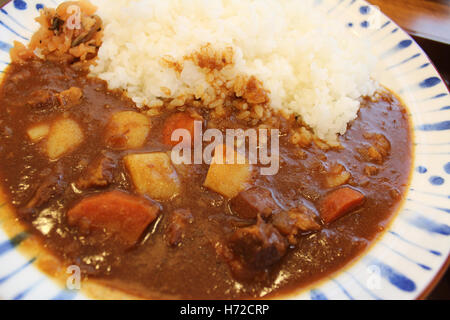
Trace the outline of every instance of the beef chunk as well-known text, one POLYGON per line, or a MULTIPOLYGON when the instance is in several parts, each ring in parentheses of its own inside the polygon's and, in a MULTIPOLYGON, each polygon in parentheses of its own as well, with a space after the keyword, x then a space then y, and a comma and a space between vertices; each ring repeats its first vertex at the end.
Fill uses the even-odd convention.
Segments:
POLYGON ((167 232, 167 240, 171 246, 176 246, 180 245, 182 240, 185 236, 186 228, 193 220, 193 217, 190 211, 185 209, 176 209, 172 214, 170 219, 170 223, 167 232))
POLYGON ((389 154, 391 149, 391 145, 388 139, 384 135, 376 133, 365 133, 364 136, 366 139, 372 143, 369 147, 361 148, 357 149, 357 150, 365 161, 376 163, 380 164, 383 163, 386 158, 389 154))
POLYGON ((247 266, 256 269, 263 269, 272 265, 281 259, 285 255, 287 248, 287 243, 284 237, 279 233, 277 229, 270 224, 264 222, 262 218, 258 218, 257 224, 252 226, 236 230, 230 239, 229 245, 235 256, 239 257, 246 267, 247 266))
POLYGON ((375 176, 379 173, 379 169, 377 167, 369 165, 368 165, 364 168, 364 172, 366 176, 370 177, 375 176))
POLYGON ((45 177, 43 182, 37 189, 30 201, 26 204, 26 209, 34 209, 40 207, 46 203, 53 197, 63 193, 67 185, 67 184, 64 180, 62 164, 58 163, 47 177, 45 177))
POLYGON ((83 189, 87 189, 93 187, 104 187, 109 185, 113 180, 113 172, 112 172, 116 165, 113 159, 106 156, 102 156, 92 162, 88 167, 83 174, 76 184, 78 188, 83 189))
POLYGON ((348 182, 351 177, 351 174, 347 171, 346 170, 344 166, 340 164, 334 164, 326 174, 325 179, 325 187, 330 188, 334 188, 342 185, 348 182))
POLYGON ((370 133, 368 134, 364 134, 364 137, 369 140, 372 141, 373 145, 381 155, 383 158, 387 156, 390 152, 391 148, 391 145, 389 141, 384 135, 377 133, 370 133))
POLYGON ((251 268, 246 267, 239 257, 235 257, 234 253, 228 246, 221 242, 217 242, 214 247, 218 256, 219 256, 227 263, 229 267, 231 272, 235 278, 241 281, 247 281, 252 280, 256 277, 265 270, 255 270, 251 268))
POLYGON ((38 90, 31 93, 26 103, 29 106, 36 109, 43 109, 52 108, 58 105, 58 101, 55 95, 51 91, 41 89, 43 90, 38 90))
POLYGON ((66 90, 63 91, 57 94, 56 95, 59 105, 66 108, 70 108, 78 105, 82 102, 81 101, 83 95, 83 91, 80 88, 76 87, 71 87, 70 89, 66 90))
POLYGON ((272 223, 283 235, 287 236, 290 244, 297 244, 296 237, 300 232, 308 232, 317 231, 321 229, 321 225, 316 221, 316 215, 311 210, 304 206, 300 206, 290 210, 281 212, 274 215, 272 223))
POLYGON ((83 93, 81 89, 77 87, 72 87, 67 90, 62 91, 58 93, 53 92, 45 89, 37 90, 31 93, 26 103, 29 106, 37 110, 46 109, 57 107, 62 107, 69 108, 80 104, 83 93))
POLYGON ((241 217, 247 219, 251 219, 256 218, 258 214, 265 218, 269 217, 273 212, 280 210, 280 208, 272 197, 272 193, 267 189, 259 187, 254 187, 247 190, 240 192, 236 197, 231 200, 230 204, 232 211, 241 217))

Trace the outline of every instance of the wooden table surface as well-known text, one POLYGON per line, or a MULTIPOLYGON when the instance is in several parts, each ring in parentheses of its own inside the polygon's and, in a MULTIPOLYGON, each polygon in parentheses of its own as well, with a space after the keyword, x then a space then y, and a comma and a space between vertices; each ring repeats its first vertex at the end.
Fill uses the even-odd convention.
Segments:
POLYGON ((445 43, 450 45, 450 0, 367 0, 372 4, 377 6, 388 16, 409 33, 424 38, 445 43))
POLYGON ((433 62, 437 69, 441 74, 448 88, 450 85, 450 0, 366 0, 376 6, 405 30, 413 36, 416 41, 425 51, 433 62))

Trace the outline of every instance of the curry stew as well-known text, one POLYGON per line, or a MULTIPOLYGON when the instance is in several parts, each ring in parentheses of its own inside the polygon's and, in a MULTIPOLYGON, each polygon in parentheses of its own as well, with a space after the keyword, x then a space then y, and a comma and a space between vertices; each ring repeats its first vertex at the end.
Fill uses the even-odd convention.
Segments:
POLYGON ((206 110, 197 107, 195 101, 153 115, 147 109, 138 109, 124 92, 108 90, 105 81, 88 77, 86 72, 67 63, 35 59, 10 64, 0 90, 0 177, 19 218, 29 230, 40 237, 47 248, 65 263, 79 265, 85 276, 146 298, 235 298, 266 297, 294 291, 341 268, 361 253, 386 226, 401 203, 409 178, 411 162, 411 132, 406 109, 393 95, 384 92, 377 100, 365 99, 358 117, 340 139, 342 147, 332 148, 312 140, 295 117, 276 116, 272 124, 280 130, 280 169, 276 175, 258 175, 254 165, 245 164, 238 168, 227 164, 176 165, 171 162, 170 151, 173 146, 168 138, 175 128, 192 129, 193 120, 202 121, 204 129, 250 128, 255 126, 240 118, 233 108, 219 121, 206 110))

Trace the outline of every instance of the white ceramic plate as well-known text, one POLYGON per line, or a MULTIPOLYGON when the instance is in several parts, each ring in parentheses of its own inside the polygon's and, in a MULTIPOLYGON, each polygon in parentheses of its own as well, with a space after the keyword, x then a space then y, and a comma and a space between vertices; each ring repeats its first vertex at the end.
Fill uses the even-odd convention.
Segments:
MULTIPOLYGON (((406 202, 388 229, 370 249, 355 263, 331 277, 297 294, 292 298, 309 299, 414 299, 422 296, 446 263, 450 249, 450 100, 447 88, 427 57, 417 44, 393 22, 364 0, 316 0, 318 10, 327 10, 330 19, 338 19, 347 26, 348 31, 372 39, 373 50, 380 58, 376 79, 400 96, 410 110, 414 128, 414 171, 406 202)), ((34 266, 36 258, 23 255, 17 248, 27 236, 22 232, 11 239, 0 230, 0 297, 6 299, 63 299, 86 298, 82 291, 72 291, 62 288, 34 266)), ((14 40, 27 41, 38 26, 33 20, 43 6, 55 7, 60 1, 13 0, 0 11, 0 70, 4 70, 10 61, 8 52, 14 40)), ((0 224, 2 222, 8 206, 0 203, 0 224)))

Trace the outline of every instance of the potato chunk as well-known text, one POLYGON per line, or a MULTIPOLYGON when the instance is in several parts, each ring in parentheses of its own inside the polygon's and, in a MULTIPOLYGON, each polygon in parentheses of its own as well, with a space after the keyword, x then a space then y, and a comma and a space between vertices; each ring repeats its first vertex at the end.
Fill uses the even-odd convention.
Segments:
POLYGON ((252 177, 252 167, 244 157, 238 153, 232 148, 228 148, 224 145, 218 145, 215 150, 215 154, 211 164, 205 181, 204 186, 230 199, 235 197, 242 191, 246 189, 250 186, 250 181, 252 177), (223 157, 219 157, 222 153, 223 157))
POLYGON ((48 136, 51 127, 47 124, 39 124, 32 127, 27 130, 27 134, 30 139, 33 143, 36 143, 48 136))
POLYGON ((57 98, 60 105, 60 106, 64 107, 69 108, 79 105, 81 103, 82 95, 83 97, 83 92, 80 88, 76 87, 71 87, 70 89, 63 91, 56 95, 57 98))
POLYGON ((113 170, 116 166, 115 161, 111 158, 107 156, 101 156, 93 161, 86 169, 76 183, 76 186, 80 189, 86 189, 94 187, 105 187, 109 185, 114 179, 113 174, 113 170))
POLYGON ((57 159, 63 155, 74 150, 82 143, 83 139, 83 133, 79 125, 74 120, 66 118, 61 119, 57 120, 51 125, 46 146, 46 152, 49 158, 53 160, 57 159))
POLYGON ((140 113, 132 111, 124 111, 113 114, 109 122, 106 131, 106 144, 112 148, 120 150, 139 148, 143 146, 147 138, 151 128, 151 122, 148 117, 140 113))
POLYGON ((132 154, 125 157, 124 160, 125 165, 129 172, 136 188, 139 193, 147 195, 153 199, 160 200, 169 200, 176 196, 180 193, 181 187, 180 181, 168 155, 162 152, 160 153, 132 154))

